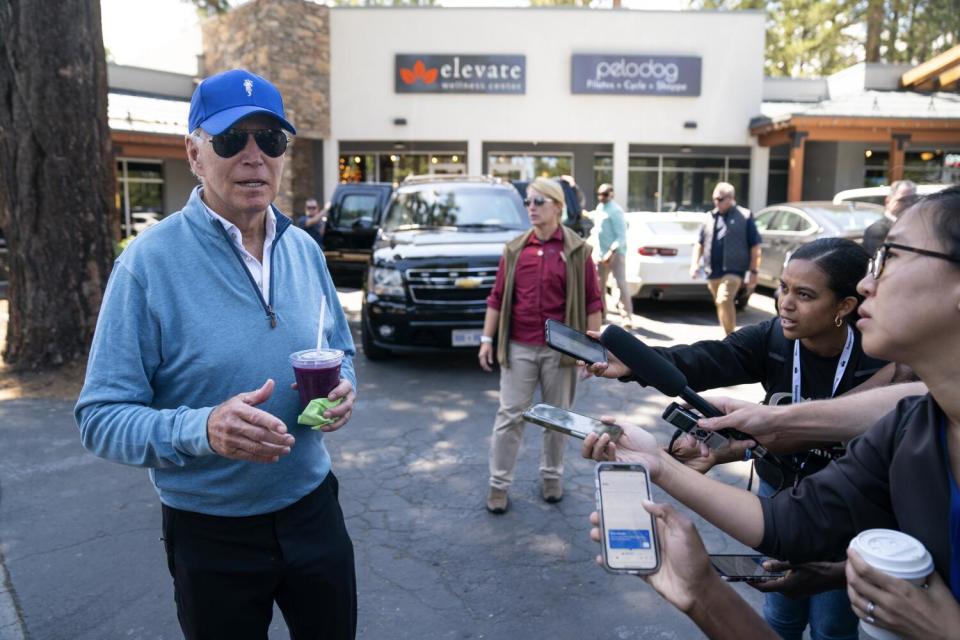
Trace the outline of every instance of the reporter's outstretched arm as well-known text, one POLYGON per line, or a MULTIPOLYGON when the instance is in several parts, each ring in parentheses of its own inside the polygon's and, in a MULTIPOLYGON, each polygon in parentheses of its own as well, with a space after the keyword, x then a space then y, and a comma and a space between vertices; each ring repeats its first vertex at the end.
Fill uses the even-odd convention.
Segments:
MULTIPOLYGON (((660 567, 657 572, 643 577, 661 596, 689 617, 711 640, 737 640, 744 638, 773 639, 777 637, 752 607, 718 576, 711 566, 701 539, 691 521, 668 505, 644 501, 643 506, 656 520, 658 546, 660 553, 660 567)), ((596 541, 600 541, 600 531, 596 526, 600 521, 595 511, 589 518, 592 524, 591 537, 596 541)))
POLYGON ((753 404, 727 398, 707 398, 727 414, 716 418, 706 418, 699 421, 701 427, 711 430, 734 428, 754 436, 773 453, 781 454, 803 451, 821 443, 851 440, 865 432, 896 407, 897 402, 906 397, 926 394, 929 390, 921 381, 890 385, 845 395, 837 398, 805 402, 793 405, 771 406, 753 404))
MULTIPOLYGON (((598 461, 611 460, 642 463, 647 467, 651 480, 675 498, 727 533, 750 547, 757 547, 763 539, 764 521, 759 499, 751 493, 709 478, 677 461, 659 447, 654 436, 638 426, 622 422, 616 422, 624 431, 615 445, 607 433, 599 437, 590 433, 584 441, 581 454, 598 461)), ((602 420, 613 423, 613 419, 605 415, 602 420)))

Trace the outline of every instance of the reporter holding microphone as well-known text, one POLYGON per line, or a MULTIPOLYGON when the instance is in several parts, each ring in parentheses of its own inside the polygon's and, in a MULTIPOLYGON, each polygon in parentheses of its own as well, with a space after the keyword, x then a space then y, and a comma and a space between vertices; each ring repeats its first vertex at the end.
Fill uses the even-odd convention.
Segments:
MULTIPOLYGON (((739 329, 721 341, 702 341, 694 344, 654 349, 687 377, 690 388, 697 391, 723 386, 760 382, 765 389, 764 403, 793 402, 836 396, 856 387, 888 364, 864 353, 859 332, 851 325, 862 298, 855 288, 866 272, 869 258, 860 246, 847 239, 829 238, 813 241, 797 250, 783 271, 780 288, 779 317, 739 329)), ((764 618, 785 640, 800 640, 809 623, 813 639, 857 640, 857 623, 843 588, 826 589, 810 597, 791 597, 775 592, 765 594, 764 618)), ((828 441, 789 457, 780 467, 765 460, 756 460, 756 469, 760 479, 760 495, 769 496, 795 485, 799 480, 824 468, 832 458, 842 454, 842 444, 828 441)), ((700 459, 700 446, 689 448, 690 463, 703 472, 716 463, 743 458, 744 442, 734 442, 733 446, 711 452, 709 456, 700 459)), ((608 362, 591 365, 590 372, 606 377, 643 376, 643 371, 632 372, 613 356, 608 362)), ((834 566, 835 585, 842 585, 842 565, 834 566)))
POLYGON ((792 489, 762 498, 703 476, 659 449, 653 436, 638 427, 620 424, 625 433, 616 445, 592 435, 584 441, 583 454, 587 457, 644 463, 656 484, 721 529, 762 553, 798 563, 843 555, 852 537, 869 528, 897 529, 919 540, 932 555, 934 568, 922 589, 867 565, 855 551, 847 551, 847 592, 857 617, 902 637, 953 638, 960 627, 960 490, 960 392, 956 385, 960 370, 960 188, 954 187, 920 200, 898 220, 858 288, 865 298, 857 325, 868 353, 910 366, 931 391, 928 395, 901 400, 896 410, 848 445, 846 454, 792 489))

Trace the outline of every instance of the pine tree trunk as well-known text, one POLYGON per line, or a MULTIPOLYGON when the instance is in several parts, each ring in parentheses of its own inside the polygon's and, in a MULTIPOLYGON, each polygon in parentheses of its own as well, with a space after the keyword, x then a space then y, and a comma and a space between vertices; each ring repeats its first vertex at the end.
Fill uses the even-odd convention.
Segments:
POLYGON ((62 0, 52 3, 35 0, 0 1, 0 223, 7 241, 10 275, 8 293, 10 318, 4 360, 16 369, 45 369, 83 358, 88 349, 113 257, 111 222, 115 216, 115 178, 106 109, 106 73, 99 0, 62 0))
POLYGON ((899 35, 901 4, 901 0, 891 0, 891 12, 888 29, 887 49, 885 59, 886 62, 897 62, 899 54, 897 47, 899 35))
POLYGON ((867 34, 865 48, 865 62, 878 62, 880 58, 881 33, 883 29, 884 15, 884 0, 869 0, 867 11, 867 34))

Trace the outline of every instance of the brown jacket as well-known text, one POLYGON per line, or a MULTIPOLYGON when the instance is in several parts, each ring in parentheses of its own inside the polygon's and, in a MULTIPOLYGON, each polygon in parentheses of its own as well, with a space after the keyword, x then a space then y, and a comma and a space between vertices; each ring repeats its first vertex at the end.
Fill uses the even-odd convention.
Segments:
MULTIPOLYGON (((567 227, 561 226, 563 234, 563 249, 562 258, 566 266, 566 292, 565 323, 580 331, 586 331, 587 325, 585 276, 586 260, 592 250, 589 244, 567 227)), ((509 334, 516 266, 521 252, 535 229, 531 229, 505 245, 504 252, 504 289, 498 327, 497 361, 503 369, 509 366, 508 356, 509 334)), ((561 361, 562 366, 572 366, 577 361, 564 355, 561 361)))

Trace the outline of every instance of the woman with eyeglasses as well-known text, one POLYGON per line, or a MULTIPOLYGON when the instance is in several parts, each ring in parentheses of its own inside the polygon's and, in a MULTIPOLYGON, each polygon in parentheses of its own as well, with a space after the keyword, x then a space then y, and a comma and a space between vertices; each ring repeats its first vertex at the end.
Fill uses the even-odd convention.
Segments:
MULTIPOLYGON (((761 382, 765 391, 764 404, 798 403, 802 401, 829 398, 848 392, 869 379, 888 363, 864 354, 859 333, 853 326, 862 297, 855 289, 867 270, 869 257, 856 242, 839 238, 823 238, 799 247, 783 270, 779 291, 778 317, 739 329, 724 339, 655 349, 684 373, 691 388, 701 391, 718 387, 761 382)), ((808 623, 814 640, 823 638, 857 640, 857 622, 843 589, 835 588, 807 597, 789 596, 771 591, 765 595, 764 615, 768 623, 786 640, 800 640, 808 623)), ((769 496, 824 468, 831 460, 844 452, 840 442, 823 442, 818 447, 773 461, 757 460, 755 467, 760 480, 759 495, 769 496)), ((734 441, 733 446, 709 452, 688 436, 668 449, 703 473, 716 463, 742 459, 748 442, 734 441)), ((632 378, 633 374, 615 356, 609 355, 609 362, 591 365, 590 372, 607 377, 632 378)), ((835 566, 836 582, 842 582, 842 566, 835 566)))
POLYGON ((909 365, 929 388, 930 394, 903 399, 894 411, 849 444, 845 455, 791 489, 770 497, 761 497, 707 478, 660 451, 652 435, 630 425, 616 445, 592 435, 584 442, 584 456, 645 463, 657 485, 730 535, 763 553, 799 563, 843 555, 850 540, 861 531, 873 528, 898 529, 920 540, 932 555, 935 569, 922 588, 872 569, 853 551, 847 551, 847 590, 854 612, 862 619, 904 637, 955 638, 960 628, 960 420, 960 268, 960 186, 921 199, 896 222, 858 287, 864 298, 857 324, 866 350, 875 356, 909 365))
MULTIPOLYGON (((524 427, 521 414, 532 404, 535 391, 539 385, 543 402, 567 409, 573 404, 576 381, 576 361, 547 347, 545 339, 545 321, 553 318, 581 331, 600 329, 602 307, 598 276, 589 245, 572 230, 563 226, 564 212, 564 191, 555 180, 539 177, 530 184, 524 201, 533 228, 505 245, 492 292, 489 296, 478 358, 481 368, 491 372, 494 358, 493 338, 498 335, 496 358, 500 366, 500 404, 494 423, 489 463, 490 479, 486 507, 491 513, 502 514, 508 509, 508 489, 512 481, 524 427)), ((549 503, 558 502, 564 496, 561 482, 565 436, 555 431, 544 430, 540 469, 542 498, 549 503)))

